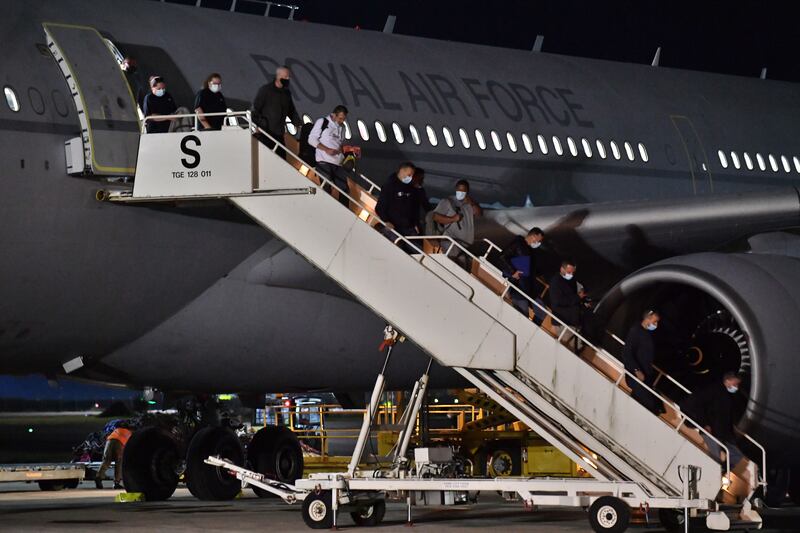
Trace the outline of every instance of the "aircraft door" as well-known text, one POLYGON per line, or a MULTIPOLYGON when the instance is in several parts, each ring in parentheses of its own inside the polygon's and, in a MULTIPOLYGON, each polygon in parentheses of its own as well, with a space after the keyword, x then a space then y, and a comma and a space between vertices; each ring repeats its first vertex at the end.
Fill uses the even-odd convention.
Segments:
POLYGON ((80 122, 84 164, 83 168, 96 175, 134 176, 139 139, 140 124, 135 100, 117 60, 102 36, 95 28, 57 23, 43 23, 48 46, 64 76, 74 100, 80 122))
POLYGON ((684 151, 688 160, 688 164, 691 175, 692 185, 692 192, 696 195, 700 194, 713 193, 713 181, 709 163, 707 159, 705 150, 690 119, 684 116, 676 116, 674 115, 670 117, 680 137, 684 151))

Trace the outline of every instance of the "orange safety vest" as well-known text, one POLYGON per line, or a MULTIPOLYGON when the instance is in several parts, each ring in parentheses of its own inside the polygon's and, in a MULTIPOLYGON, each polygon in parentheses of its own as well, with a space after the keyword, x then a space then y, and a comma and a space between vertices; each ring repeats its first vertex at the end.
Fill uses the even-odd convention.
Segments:
POLYGON ((123 428, 116 428, 107 438, 107 440, 117 439, 123 446, 125 446, 132 433, 130 430, 123 428))

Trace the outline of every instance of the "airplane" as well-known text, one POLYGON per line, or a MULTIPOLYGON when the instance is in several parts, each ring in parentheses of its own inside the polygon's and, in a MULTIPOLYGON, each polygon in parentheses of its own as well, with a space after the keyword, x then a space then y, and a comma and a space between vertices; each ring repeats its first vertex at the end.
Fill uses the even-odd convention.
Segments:
MULTIPOLYGON (((140 76, 161 75, 178 104, 191 107, 194 92, 210 72, 220 72, 229 107, 243 111, 280 64, 292 69, 291 93, 305 122, 327 114, 338 104, 348 105, 347 138, 364 150, 358 170, 380 183, 405 159, 425 168, 427 192, 434 200, 448 195, 459 177, 471 181, 471 194, 489 208, 479 231, 499 244, 537 224, 546 230, 551 257, 575 256, 580 276, 600 299, 596 312, 608 329, 609 352, 620 352, 611 335, 623 336, 644 306, 661 308, 665 323, 656 337, 661 364, 698 386, 728 367, 746 374, 739 426, 766 443, 781 480, 798 461, 789 452, 800 440, 792 393, 798 377, 792 327, 800 318, 798 285, 800 148, 795 143, 800 103, 793 83, 512 50, 292 21, 151 1, 34 0, 5 3, 0 132, 3 176, 0 180, 0 371, 9 374, 39 373, 182 393, 236 392, 254 396, 273 391, 367 391, 382 361, 376 349, 384 323, 295 253, 225 203, 123 206, 96 201, 95 191, 133 176, 141 126, 132 92, 118 65, 124 55, 136 58, 140 76), (109 54, 100 59, 86 51, 91 40, 103 41, 109 54), (62 62, 70 61, 81 76, 65 78, 62 62)), ((389 387, 404 388, 424 369, 429 357, 411 344, 403 349, 405 363, 389 370, 389 387)), ((436 367, 432 381, 443 389, 461 383, 452 373, 436 367)))

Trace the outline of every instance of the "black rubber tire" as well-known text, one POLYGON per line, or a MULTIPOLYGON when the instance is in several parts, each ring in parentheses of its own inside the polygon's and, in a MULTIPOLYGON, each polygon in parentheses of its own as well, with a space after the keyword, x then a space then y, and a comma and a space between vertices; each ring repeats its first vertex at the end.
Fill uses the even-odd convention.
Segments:
POLYGON ((207 427, 198 431, 193 437, 189 445, 186 460, 185 481, 192 495, 201 500, 217 501, 234 499, 241 490, 241 483, 236 477, 231 475, 225 469, 207 464, 203 461, 213 454, 239 466, 244 466, 244 453, 240 442, 235 434, 230 429, 219 427, 207 427))
POLYGON ((168 499, 174 492, 177 486, 179 477, 178 470, 180 459, 178 444, 166 430, 156 427, 146 427, 133 432, 124 449, 122 473, 124 486, 127 492, 134 493, 142 493, 147 501, 162 501, 168 499))
POLYGON ((684 510, 660 508, 658 512, 659 521, 664 528, 669 531, 685 531, 685 519, 684 510))
POLYGON ((64 482, 64 488, 69 489, 74 489, 79 487, 80 481, 78 478, 73 478, 75 479, 68 480, 64 482))
POLYGON ((626 503, 617 498, 610 496, 603 496, 594 501, 589 508, 589 522, 591 527, 595 532, 602 533, 622 533, 628 528, 630 520, 630 509, 626 503))
POLYGON ((491 478, 513 476, 520 476, 522 472, 522 458, 521 449, 518 442, 500 442, 489 445, 483 452, 479 454, 483 462, 481 468, 485 470, 484 475, 491 478), (510 471, 498 476, 488 467, 487 463, 498 455, 509 457, 511 462, 511 467, 510 471))
POLYGON ((372 503, 371 505, 350 513, 350 515, 356 525, 366 527, 370 527, 375 526, 381 523, 385 515, 386 509, 386 505, 385 500, 379 499, 372 503))
POLYGON ((322 491, 318 493, 312 492, 304 499, 302 509, 302 515, 304 523, 311 529, 329 529, 333 527, 333 519, 332 496, 330 491, 322 491))
MULTIPOLYGON (((269 479, 291 484, 294 484, 296 480, 303 477, 304 461, 301 447, 297 438, 288 428, 281 426, 267 426, 258 431, 248 446, 248 463, 251 469, 264 475, 269 479)), ((254 492, 260 497, 271 497, 274 495, 257 487, 252 487, 254 492)))
POLYGON ((37 482, 41 491, 58 491, 63 490, 66 486, 66 482, 62 480, 43 480, 37 482))

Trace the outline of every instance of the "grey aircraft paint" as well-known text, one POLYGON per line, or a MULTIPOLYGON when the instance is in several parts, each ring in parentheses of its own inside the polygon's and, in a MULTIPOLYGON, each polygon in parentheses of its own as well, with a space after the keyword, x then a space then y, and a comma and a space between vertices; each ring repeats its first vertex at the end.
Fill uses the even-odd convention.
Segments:
MULTIPOLYGON (((721 193, 740 193, 735 201, 719 201, 730 221, 722 233, 727 240, 791 226, 797 198, 798 168, 785 172, 779 156, 800 157, 797 135, 800 95, 796 84, 509 50, 272 19, 145 1, 6 2, 0 26, 5 51, 0 81, 15 92, 22 107, 17 113, 0 103, 0 353, 0 372, 59 374, 63 363, 79 355, 87 361, 80 375, 104 381, 190 391, 340 390, 368 388, 381 361, 376 349, 383 323, 285 247, 226 205, 180 206, 120 206, 94 201, 97 179, 66 176, 63 143, 79 133, 78 119, 64 79, 44 44, 43 22, 90 25, 138 60, 142 76, 163 75, 179 105, 191 105, 193 94, 209 71, 221 72, 224 92, 232 108, 244 110, 260 85, 269 81, 277 63, 293 68, 292 90, 300 113, 316 118, 342 102, 350 107, 349 126, 365 153, 361 170, 382 182, 399 160, 411 159, 428 170, 426 185, 432 198, 446 195, 457 177, 471 180, 473 195, 481 202, 519 208, 529 198, 542 209, 499 210, 488 217, 495 236, 522 230, 517 226, 552 221, 554 230, 577 209, 598 215, 586 218, 588 235, 599 227, 605 240, 590 253, 614 265, 614 274, 600 283, 609 286, 639 266, 619 259, 620 242, 631 225, 626 205, 599 202, 637 201, 637 214, 646 213, 649 200, 662 211, 688 197, 714 198, 721 193), (735 219, 735 209, 767 189, 775 189, 782 216, 735 219), (716 150, 748 152, 756 169, 721 167, 716 150), (778 158, 779 171, 758 169, 755 153, 778 158), (356 132, 359 119, 369 127, 370 141, 360 140, 356 132), (383 124, 390 142, 378 141, 375 120, 383 124), (404 143, 394 142, 394 122, 403 127, 404 143), (565 155, 554 155, 553 136, 559 137, 565 155), (416 145, 407 126, 415 125, 422 142, 416 145), (471 148, 462 147, 459 129, 466 130, 471 148), (475 129, 485 137, 486 149, 479 148, 475 129), (548 154, 541 151, 538 134, 547 142, 548 154), (578 156, 571 155, 568 137, 574 140, 578 156), (522 134, 531 139, 532 153, 527 152, 522 134), (634 161, 626 155, 624 142, 630 142, 634 161), (613 156, 612 139, 621 151, 619 160, 613 156), (510 149, 507 132, 515 138, 516 152, 510 149), (445 126, 454 140, 451 148, 443 132, 445 126), (437 139, 434 147, 428 138, 428 125, 437 139), (639 142, 646 148, 647 163, 639 152, 639 142), (493 130, 503 149, 494 148, 493 130), (607 155, 600 158, 598 139, 607 155)), ((670 243, 651 259, 716 248, 718 223, 703 233, 703 218, 689 208, 689 227, 707 246, 690 239, 672 239, 663 226, 637 226, 645 242, 651 234, 670 243)), ((407 361, 390 371, 395 386, 406 384, 424 368, 427 357, 411 345, 402 349, 407 361)), ((452 374, 443 371, 435 377, 434 386, 453 384, 452 374)), ((569 242, 555 240, 556 249, 569 254, 569 242)), ((769 191, 751 201, 775 202, 769 191)), ((683 220, 671 220, 679 231, 683 220)))

